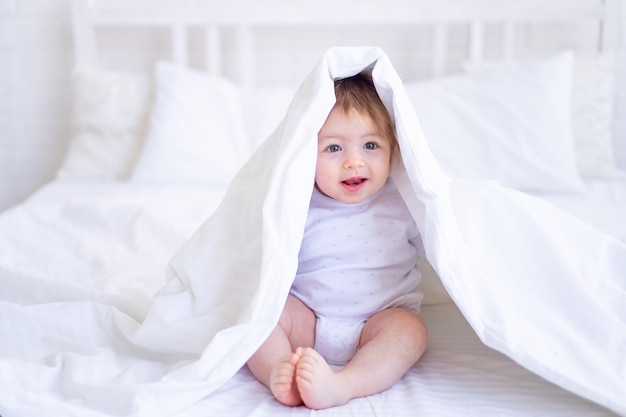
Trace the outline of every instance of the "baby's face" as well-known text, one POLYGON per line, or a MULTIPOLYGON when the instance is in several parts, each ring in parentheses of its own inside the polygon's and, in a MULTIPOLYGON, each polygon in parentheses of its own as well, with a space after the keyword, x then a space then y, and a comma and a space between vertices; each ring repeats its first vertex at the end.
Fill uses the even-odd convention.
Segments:
POLYGON ((334 107, 318 134, 318 153, 315 179, 317 187, 323 194, 347 204, 355 204, 378 192, 383 186, 388 178, 391 152, 391 143, 379 134, 377 128, 369 116, 352 110, 346 113, 340 109, 334 107))

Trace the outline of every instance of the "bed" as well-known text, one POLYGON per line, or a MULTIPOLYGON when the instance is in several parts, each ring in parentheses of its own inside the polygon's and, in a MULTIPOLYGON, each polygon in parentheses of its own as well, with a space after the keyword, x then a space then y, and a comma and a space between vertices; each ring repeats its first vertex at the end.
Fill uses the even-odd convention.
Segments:
POLYGON ((583 398, 531 372, 502 353, 485 345, 425 262, 423 318, 429 328, 430 344, 423 358, 390 390, 321 411, 280 406, 245 366, 208 395, 200 382, 158 385, 166 379, 141 373, 137 387, 116 386, 133 367, 110 368, 106 360, 88 361, 107 356, 98 328, 118 319, 115 310, 141 323, 151 306, 154 296, 166 283, 169 260, 217 208, 235 174, 280 122, 299 84, 326 45, 316 45, 306 37, 323 28, 322 41, 351 45, 359 39, 386 43, 423 128, 443 169, 454 177, 493 181, 546 201, 604 233, 626 243, 626 173, 619 168, 612 149, 623 139, 612 136, 620 17, 618 1, 468 1, 368 2, 355 9, 343 3, 321 5, 274 1, 264 5, 240 0, 216 7, 212 2, 106 2, 77 0, 74 4, 74 129, 67 155, 55 178, 22 203, 0 213, 0 326, 3 341, 0 350, 0 379, 7 388, 0 393, 0 416, 17 416, 283 416, 458 416, 609 416, 625 412, 583 398), (143 56, 103 54, 97 35, 120 47, 116 33, 126 33, 130 40, 148 42, 143 56), (303 47, 281 54, 271 45, 277 38, 301 30, 303 47), (532 29, 560 39, 530 48, 523 40, 533 35, 532 29), (152 386, 151 400, 138 403, 133 400, 144 384, 152 386), (416 34, 430 41, 418 57, 406 54, 418 45, 416 34), (108 384, 90 385, 89 373, 108 375, 108 384), (128 61, 128 71, 101 67, 128 61), (276 71, 254 71, 264 65, 281 66, 276 71), (172 50, 165 59, 157 55, 162 48, 172 50), (136 28, 153 34, 132 35, 136 28))

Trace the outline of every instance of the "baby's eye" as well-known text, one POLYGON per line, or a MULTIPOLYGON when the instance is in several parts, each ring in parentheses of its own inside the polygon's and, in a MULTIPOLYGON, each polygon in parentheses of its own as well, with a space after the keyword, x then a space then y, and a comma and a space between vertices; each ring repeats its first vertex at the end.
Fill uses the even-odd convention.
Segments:
POLYGON ((373 150, 379 147, 378 146, 376 143, 373 142, 369 142, 364 145, 364 149, 369 150, 373 150))
POLYGON ((341 147, 338 145, 331 145, 326 148, 326 151, 332 153, 341 151, 341 147))

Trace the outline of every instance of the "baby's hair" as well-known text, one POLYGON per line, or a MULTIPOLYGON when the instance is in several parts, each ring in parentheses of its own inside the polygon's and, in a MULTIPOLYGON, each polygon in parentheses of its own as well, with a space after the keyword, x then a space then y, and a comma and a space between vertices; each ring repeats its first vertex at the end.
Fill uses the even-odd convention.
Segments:
POLYGON ((379 134, 389 141, 393 153, 397 145, 395 128, 392 119, 377 92, 374 84, 370 76, 365 73, 361 73, 347 78, 335 80, 335 88, 336 102, 335 107, 340 109, 346 113, 352 109, 369 116, 379 129, 379 134))

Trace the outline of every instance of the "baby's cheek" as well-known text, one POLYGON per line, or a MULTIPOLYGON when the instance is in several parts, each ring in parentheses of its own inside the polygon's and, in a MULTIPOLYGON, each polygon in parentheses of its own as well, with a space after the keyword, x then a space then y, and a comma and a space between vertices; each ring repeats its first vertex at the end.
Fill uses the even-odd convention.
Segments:
POLYGON ((332 175, 332 171, 329 169, 328 164, 318 164, 316 168, 315 179, 316 184, 322 188, 328 184, 332 175))

